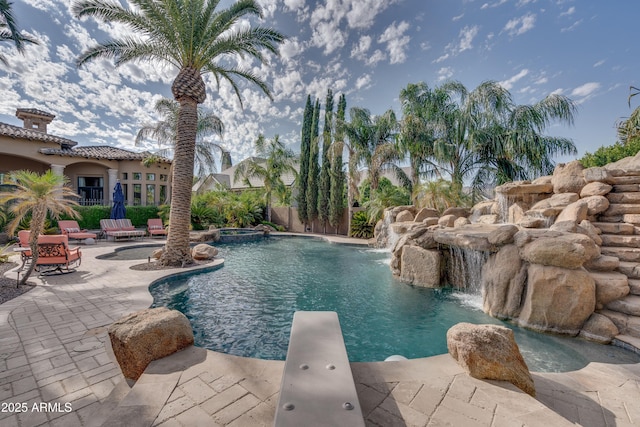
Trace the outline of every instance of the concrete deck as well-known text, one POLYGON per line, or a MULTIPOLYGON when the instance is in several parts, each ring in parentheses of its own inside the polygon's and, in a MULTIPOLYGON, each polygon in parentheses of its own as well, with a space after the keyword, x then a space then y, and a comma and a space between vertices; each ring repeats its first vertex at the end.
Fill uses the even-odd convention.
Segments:
MULTIPOLYGON (((110 350, 106 329, 115 320, 126 314, 148 307, 153 301, 147 289, 149 284, 171 271, 132 271, 128 267, 142 261, 97 260, 96 256, 113 251, 114 247, 139 244, 102 242, 96 246, 83 246, 83 262, 76 273, 32 279, 40 285, 33 290, 0 306, 0 426, 176 426, 272 426, 285 362, 241 358, 193 347, 152 363, 133 387, 125 382, 110 350)), ((593 363, 578 371, 558 374, 533 373, 538 394, 536 400, 507 383, 478 380, 468 377, 448 354, 436 357, 398 362, 351 363, 353 374, 366 423, 370 426, 562 426, 566 425, 603 426, 640 426, 640 365, 620 365, 593 363)))

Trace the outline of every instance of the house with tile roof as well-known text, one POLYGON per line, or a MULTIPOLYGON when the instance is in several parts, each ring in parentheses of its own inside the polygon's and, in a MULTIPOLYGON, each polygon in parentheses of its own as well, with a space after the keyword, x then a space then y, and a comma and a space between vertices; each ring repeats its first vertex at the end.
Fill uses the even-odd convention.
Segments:
POLYGON ((50 169, 55 173, 68 176, 70 185, 80 196, 79 203, 83 205, 112 205, 113 190, 119 179, 125 193, 126 205, 156 205, 166 202, 170 194, 171 160, 159 157, 153 164, 143 166, 142 161, 147 157, 147 153, 138 153, 111 146, 77 146, 77 142, 47 133, 47 126, 56 116, 41 110, 29 108, 17 108, 16 116, 23 121, 23 127, 0 123, 0 185, 11 185, 8 174, 17 170, 29 170, 39 173, 43 173, 50 169))

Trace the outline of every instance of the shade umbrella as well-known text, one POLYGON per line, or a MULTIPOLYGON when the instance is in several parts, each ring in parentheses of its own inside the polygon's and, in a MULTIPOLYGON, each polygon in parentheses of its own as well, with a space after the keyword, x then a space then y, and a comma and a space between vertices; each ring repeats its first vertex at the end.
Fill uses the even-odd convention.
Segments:
POLYGON ((124 194, 120 182, 118 181, 115 186, 113 194, 113 204, 110 217, 112 219, 124 219, 126 214, 124 202, 124 194))

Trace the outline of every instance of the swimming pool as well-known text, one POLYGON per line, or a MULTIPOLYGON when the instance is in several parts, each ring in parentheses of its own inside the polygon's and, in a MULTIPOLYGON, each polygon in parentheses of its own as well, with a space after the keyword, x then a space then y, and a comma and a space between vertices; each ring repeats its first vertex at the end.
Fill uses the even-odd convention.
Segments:
POLYGON ((281 360, 285 359, 293 313, 298 310, 330 310, 338 313, 350 361, 380 361, 391 355, 399 354, 411 359, 447 353, 446 331, 458 322, 502 324, 514 328, 516 340, 531 370, 551 372, 579 369, 590 361, 634 363, 640 361, 637 355, 612 346, 604 346, 576 339, 540 334, 516 327, 482 313, 480 297, 448 290, 437 290, 414 287, 395 281, 388 266, 390 254, 365 248, 334 245, 315 239, 272 237, 258 242, 216 245, 226 265, 217 271, 157 282, 150 287, 155 306, 165 306, 184 312, 192 324, 197 346, 241 356, 281 360))

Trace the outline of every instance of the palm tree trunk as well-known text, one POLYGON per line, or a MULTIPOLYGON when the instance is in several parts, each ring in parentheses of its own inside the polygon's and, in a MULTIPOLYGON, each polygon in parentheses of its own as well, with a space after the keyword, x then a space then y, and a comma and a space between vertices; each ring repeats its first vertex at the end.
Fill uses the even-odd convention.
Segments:
POLYGON ((180 106, 178 114, 177 138, 173 163, 173 177, 169 229, 165 250, 160 260, 163 265, 178 266, 193 263, 189 243, 189 229, 191 214, 191 197, 197 125, 197 103, 193 98, 185 96, 178 99, 180 106))
POLYGON ((44 206, 38 206, 40 205, 34 207, 31 220, 30 227, 31 232, 30 235, 29 243, 32 255, 31 262, 28 269, 23 276, 18 285, 19 286, 25 285, 27 281, 33 272, 38 258, 38 250, 37 245, 38 237, 44 230, 44 226, 46 218, 46 210, 44 206))

